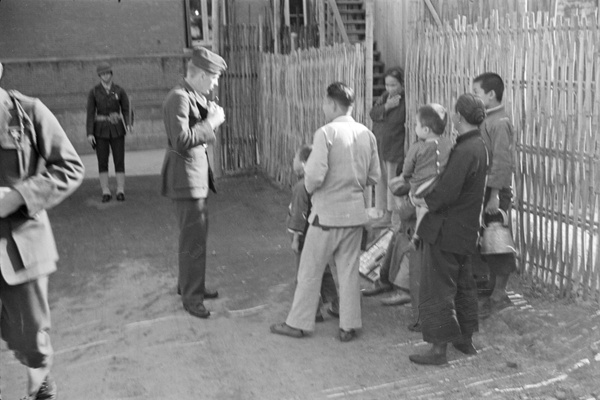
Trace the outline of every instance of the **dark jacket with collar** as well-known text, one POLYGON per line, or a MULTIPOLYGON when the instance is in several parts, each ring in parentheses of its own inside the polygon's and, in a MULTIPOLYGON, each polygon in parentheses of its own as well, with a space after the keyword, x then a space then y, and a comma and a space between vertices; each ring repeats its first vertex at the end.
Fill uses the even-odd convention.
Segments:
POLYGON ((93 135, 98 138, 102 138, 106 139, 114 137, 120 137, 126 134, 125 126, 131 125, 130 116, 130 106, 129 99, 124 89, 113 83, 108 93, 101 83, 90 90, 88 95, 87 108, 86 130, 87 136, 93 135), (106 117, 111 114, 117 114, 123 118, 116 123, 104 120, 97 120, 96 116, 106 117))
POLYGON ((423 217, 417 233, 424 241, 437 246, 443 251, 459 254, 475 254, 480 227, 488 161, 487 151, 479 130, 473 130, 458 137, 446 167, 434 189, 424 197, 430 211, 423 217))
POLYGON ((44 104, 37 99, 25 96, 17 92, 8 93, 0 88, 0 162, 0 186, 10 187, 20 193, 26 203, 19 210, 4 218, 0 218, 0 269, 3 277, 9 285, 20 284, 54 272, 58 255, 50 224, 45 210, 58 204, 71 194, 81 183, 84 175, 83 164, 56 118, 44 104))
POLYGON ((216 141, 214 130, 206 120, 208 103, 205 97, 198 94, 184 79, 180 84, 171 90, 163 103, 163 116, 167 137, 167 149, 162 168, 162 194, 172 199, 193 199, 206 198, 211 184, 209 176, 209 163, 205 146, 216 141))

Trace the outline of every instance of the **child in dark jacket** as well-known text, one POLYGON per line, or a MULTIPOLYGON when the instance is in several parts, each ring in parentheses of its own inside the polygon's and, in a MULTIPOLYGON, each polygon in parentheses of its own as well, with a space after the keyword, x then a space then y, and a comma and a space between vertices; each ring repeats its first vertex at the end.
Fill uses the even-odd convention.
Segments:
MULTIPOLYGON (((312 145, 303 145, 297 152, 294 158, 293 165, 294 171, 299 178, 298 182, 294 186, 292 192, 292 198, 289 208, 287 223, 288 230, 292 235, 292 241, 291 245, 292 249, 296 254, 296 270, 298 270, 300 258, 304 243, 304 239, 309 226, 308 219, 311 208, 311 204, 310 197, 306 190, 304 183, 304 166, 312 150, 312 145)), ((324 273, 321 288, 321 297, 315 318, 317 322, 325 321, 321 312, 321 307, 324 302, 330 302, 331 304, 327 311, 331 315, 335 317, 339 317, 339 301, 334 279, 329 266, 327 266, 324 273)))

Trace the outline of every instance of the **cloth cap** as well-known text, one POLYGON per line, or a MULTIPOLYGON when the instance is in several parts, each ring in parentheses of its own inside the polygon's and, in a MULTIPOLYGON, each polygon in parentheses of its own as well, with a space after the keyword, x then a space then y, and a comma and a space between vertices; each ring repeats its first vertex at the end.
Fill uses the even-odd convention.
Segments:
POLYGON ((107 72, 111 72, 112 74, 112 66, 107 62, 101 62, 97 67, 97 74, 100 75, 107 72))
POLYGON ((217 54, 203 47, 194 47, 192 54, 192 63, 197 67, 209 73, 214 74, 220 73, 227 69, 227 65, 224 59, 217 54))

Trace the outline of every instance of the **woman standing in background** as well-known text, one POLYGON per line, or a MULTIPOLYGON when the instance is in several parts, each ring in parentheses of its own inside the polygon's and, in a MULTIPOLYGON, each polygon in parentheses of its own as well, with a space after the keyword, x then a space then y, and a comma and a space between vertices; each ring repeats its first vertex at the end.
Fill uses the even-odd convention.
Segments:
POLYGON ((400 174, 404 159, 405 131, 405 121, 406 117, 404 91, 404 72, 399 66, 387 70, 384 77, 386 90, 376 101, 370 112, 370 116, 373 122, 372 132, 376 135, 381 171, 381 178, 375 188, 375 206, 378 212, 383 212, 382 218, 376 222, 376 226, 387 226, 391 224, 392 211, 394 207, 393 195, 388 187, 389 180, 400 174))

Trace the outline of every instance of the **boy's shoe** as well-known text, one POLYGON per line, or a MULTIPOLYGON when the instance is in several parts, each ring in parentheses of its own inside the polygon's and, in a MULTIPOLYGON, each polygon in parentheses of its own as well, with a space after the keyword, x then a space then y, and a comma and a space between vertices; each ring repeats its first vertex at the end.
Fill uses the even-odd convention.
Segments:
POLYGON ((393 306, 407 304, 411 302, 411 295, 401 290, 398 290, 391 296, 387 298, 381 300, 382 305, 393 306))
POLYGON ((378 278, 378 280, 376 280, 373 287, 371 288, 361 290, 362 295, 368 297, 377 295, 382 293, 392 291, 394 287, 390 284, 381 282, 378 278))
POLYGON ((318 310, 315 317, 315 322, 319 323, 324 321, 325 320, 320 310, 318 310))

